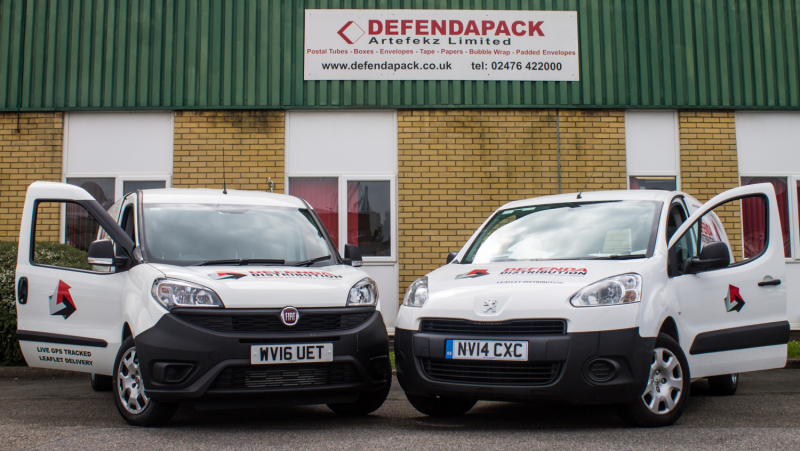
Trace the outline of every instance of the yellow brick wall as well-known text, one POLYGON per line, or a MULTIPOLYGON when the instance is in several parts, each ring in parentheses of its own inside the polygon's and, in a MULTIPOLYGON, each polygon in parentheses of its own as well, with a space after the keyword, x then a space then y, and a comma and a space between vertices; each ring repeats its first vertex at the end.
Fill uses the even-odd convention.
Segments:
MULTIPOLYGON (((415 110, 398 112, 399 200, 399 229, 400 297, 411 281, 444 264, 447 253, 460 249, 475 230, 494 210, 509 201, 557 193, 556 110, 415 110)), ((626 172, 624 112, 616 110, 563 111, 559 113, 562 162, 562 191, 566 193, 579 191, 593 170, 598 168, 586 191, 626 188, 626 172)))
POLYGON ((32 113, 0 113, 0 240, 13 241, 18 240, 20 224, 26 191, 29 185, 35 181, 62 181, 62 158, 63 114, 58 112, 38 112, 32 113))
POLYGON ((284 158, 285 144, 284 111, 179 111, 175 113, 173 168, 173 186, 187 188, 223 188, 223 149, 225 156, 224 162, 228 189, 269 191, 268 178, 272 177, 275 193, 282 193, 284 188, 284 158))
MULTIPOLYGON (((704 202, 720 193, 739 186, 738 167, 734 111, 680 111, 679 115, 681 190, 704 202)), ((714 211, 723 222, 737 262, 741 257, 742 248, 741 233, 741 222, 739 202, 732 202, 714 211)))

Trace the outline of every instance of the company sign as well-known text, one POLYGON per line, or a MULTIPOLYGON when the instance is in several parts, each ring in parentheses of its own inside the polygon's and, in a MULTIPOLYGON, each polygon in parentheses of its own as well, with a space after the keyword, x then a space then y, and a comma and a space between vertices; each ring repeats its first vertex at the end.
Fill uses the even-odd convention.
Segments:
POLYGON ((497 11, 441 10, 305 10, 304 80, 505 80, 528 81, 579 81, 577 11, 497 11))

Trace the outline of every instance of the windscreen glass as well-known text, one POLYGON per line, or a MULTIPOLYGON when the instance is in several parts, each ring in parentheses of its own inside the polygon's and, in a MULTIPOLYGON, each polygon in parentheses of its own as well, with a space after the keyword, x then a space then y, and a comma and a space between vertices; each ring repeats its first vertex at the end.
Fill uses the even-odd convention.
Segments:
MULTIPOLYGON (((165 263, 185 266, 220 260, 284 260, 287 265, 332 255, 323 233, 317 226, 310 212, 304 209, 238 205, 176 204, 145 204, 143 210, 145 251, 148 261, 156 263, 165 263)), ((318 263, 330 263, 330 258, 318 263)))
POLYGON ((656 233, 657 213, 660 209, 660 202, 615 201, 607 202, 565 203, 534 206, 504 210, 495 215, 483 229, 461 263, 488 263, 492 262, 567 259, 595 259, 646 256, 653 241, 650 237, 656 233))

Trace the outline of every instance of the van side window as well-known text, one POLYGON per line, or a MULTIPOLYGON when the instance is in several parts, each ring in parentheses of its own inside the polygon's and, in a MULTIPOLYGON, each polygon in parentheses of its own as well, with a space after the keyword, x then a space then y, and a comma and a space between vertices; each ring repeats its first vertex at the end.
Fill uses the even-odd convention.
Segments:
POLYGON ((36 203, 35 214, 35 219, 30 259, 33 264, 46 265, 64 268, 103 272, 109 272, 108 268, 94 267, 88 263, 88 249, 90 244, 98 238, 107 236, 95 218, 81 205, 73 202, 45 201, 40 201, 36 203))
POLYGON ((687 217, 682 206, 676 203, 670 208, 667 219, 666 240, 668 242, 677 230, 683 223, 687 217))

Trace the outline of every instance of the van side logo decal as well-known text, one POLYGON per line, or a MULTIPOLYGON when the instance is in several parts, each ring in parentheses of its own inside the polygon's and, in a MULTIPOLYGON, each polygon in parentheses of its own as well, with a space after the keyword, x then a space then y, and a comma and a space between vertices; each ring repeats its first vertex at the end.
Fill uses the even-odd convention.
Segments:
POLYGON ((742 309, 745 303, 739 292, 739 288, 729 284, 728 295, 724 299, 726 310, 728 313, 734 310, 738 312, 742 309))
POLYGON ((209 275, 210 279, 219 280, 231 279, 236 280, 247 276, 246 274, 231 272, 227 272, 219 271, 221 272, 216 272, 209 275))
POLYGON ((475 278, 489 275, 489 271, 481 269, 477 269, 468 273, 457 275, 455 279, 471 278, 475 278))
POLYGON ((49 296, 49 303, 50 313, 52 316, 61 315, 65 320, 76 311, 76 307, 69 290, 71 287, 64 282, 60 280, 52 296, 49 296))

